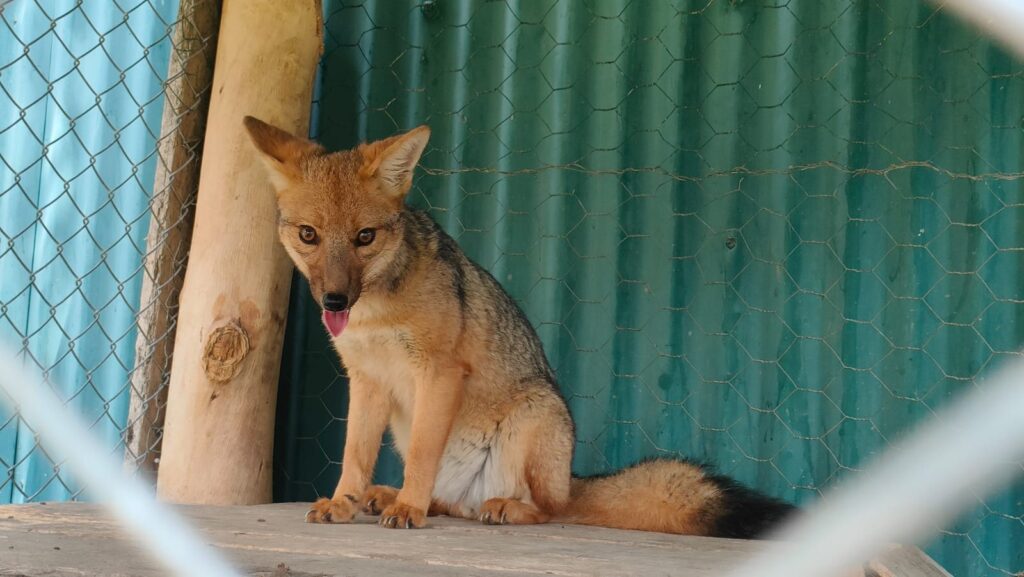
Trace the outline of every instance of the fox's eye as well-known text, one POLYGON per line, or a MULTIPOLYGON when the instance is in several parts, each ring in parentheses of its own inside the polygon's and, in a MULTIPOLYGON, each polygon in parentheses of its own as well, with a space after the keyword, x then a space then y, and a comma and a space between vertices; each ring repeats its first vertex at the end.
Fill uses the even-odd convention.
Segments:
POLYGON ((316 244, 318 238, 316 230, 312 227, 307 225, 303 225, 299 227, 299 237, 302 242, 306 244, 316 244))
POLYGON ((357 246, 365 246, 370 244, 374 241, 375 237, 375 230, 371 228, 367 228, 360 230, 357 236, 357 246))

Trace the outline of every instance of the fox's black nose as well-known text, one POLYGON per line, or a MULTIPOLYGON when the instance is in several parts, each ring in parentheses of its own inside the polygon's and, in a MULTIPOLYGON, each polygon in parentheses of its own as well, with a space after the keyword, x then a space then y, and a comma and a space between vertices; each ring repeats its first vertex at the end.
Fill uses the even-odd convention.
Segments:
POLYGON ((342 311, 348 308, 348 298, 344 294, 338 293, 325 293, 322 298, 322 306, 326 311, 337 312, 342 311))

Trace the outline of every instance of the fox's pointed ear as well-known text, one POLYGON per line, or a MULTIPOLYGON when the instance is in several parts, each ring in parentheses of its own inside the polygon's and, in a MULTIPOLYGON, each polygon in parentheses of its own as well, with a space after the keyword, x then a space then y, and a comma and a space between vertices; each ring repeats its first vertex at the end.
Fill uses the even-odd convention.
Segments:
POLYGON ((267 166, 272 182, 279 192, 302 178, 301 160, 305 157, 322 153, 322 147, 304 138, 298 137, 251 116, 246 116, 243 121, 245 127, 263 162, 267 166))
POLYGON ((406 133, 381 142, 385 146, 379 154, 375 175, 379 180, 382 187, 386 192, 400 199, 404 197, 411 186, 414 170, 429 140, 430 130, 428 126, 422 125, 406 133))

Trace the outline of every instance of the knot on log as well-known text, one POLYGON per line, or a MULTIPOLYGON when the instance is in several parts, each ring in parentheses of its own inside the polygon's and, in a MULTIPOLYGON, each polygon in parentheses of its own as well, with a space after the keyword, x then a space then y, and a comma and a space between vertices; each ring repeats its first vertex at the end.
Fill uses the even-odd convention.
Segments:
POLYGON ((237 375, 240 370, 242 362, 250 350, 249 336, 237 321, 233 321, 212 331, 207 339, 203 354, 203 366, 205 374, 211 382, 220 384, 227 383, 237 375))

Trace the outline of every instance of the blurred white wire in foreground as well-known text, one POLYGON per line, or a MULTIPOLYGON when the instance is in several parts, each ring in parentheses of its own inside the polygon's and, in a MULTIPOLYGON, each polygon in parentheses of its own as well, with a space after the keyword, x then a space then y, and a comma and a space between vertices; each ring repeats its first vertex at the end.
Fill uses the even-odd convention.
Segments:
POLYGON ((56 462, 62 462, 82 481, 89 494, 105 505, 125 527, 126 533, 134 538, 173 574, 185 577, 233 577, 240 576, 216 552, 202 542, 173 510, 157 502, 152 492, 138 480, 128 477, 122 470, 122 463, 101 446, 78 416, 66 408, 37 371, 25 369, 24 363, 0 346, 0 391, 6 392, 7 398, 0 392, 0 402, 11 400, 15 411, 38 436, 48 455, 56 462))
POLYGON ((948 522, 960 511, 977 502, 977 498, 998 488, 1022 470, 1018 460, 1024 459, 1024 362, 1016 361, 978 384, 977 388, 895 446, 857 478, 833 491, 773 537, 790 542, 778 548, 770 548, 729 574, 734 577, 834 577, 848 573, 885 550, 893 542, 917 543, 948 522))
POLYGON ((949 9, 973 24, 981 28, 994 39, 1024 58, 1024 1, 1020 0, 931 0, 942 9, 949 9))

